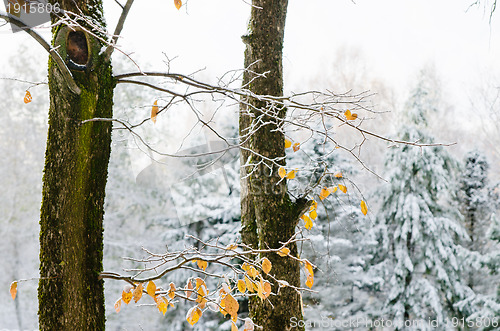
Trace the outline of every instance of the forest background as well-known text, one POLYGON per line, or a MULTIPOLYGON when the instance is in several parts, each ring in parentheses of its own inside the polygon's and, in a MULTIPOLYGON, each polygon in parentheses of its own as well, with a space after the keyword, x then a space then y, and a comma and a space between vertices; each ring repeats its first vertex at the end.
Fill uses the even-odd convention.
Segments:
MULTIPOLYGON (((308 4, 291 3, 288 14, 284 56, 286 91, 313 89, 321 85, 338 92, 373 92, 372 103, 376 111, 384 112, 371 121, 377 129, 395 137, 399 134, 409 98, 422 80, 438 96, 429 107, 437 110, 428 114, 428 129, 435 141, 458 143, 445 149, 462 164, 468 151, 477 150, 489 161, 488 186, 494 193, 496 182, 500 181, 497 119, 500 111, 497 98, 499 66, 498 20, 482 7, 471 7, 468 1, 417 2, 403 3, 395 1, 331 3, 327 1, 316 1, 308 4)), ((220 235, 229 243, 237 233, 239 206, 237 160, 225 166, 225 174, 219 171, 189 182, 177 183, 167 190, 151 185, 138 185, 137 176, 151 162, 150 155, 141 151, 127 136, 114 135, 105 215, 105 269, 120 269, 124 263, 121 257, 140 254, 140 247, 161 248, 167 242, 178 242, 193 231, 204 236, 220 235), (178 227, 179 219, 195 213, 198 222, 189 221, 185 227, 178 227)), ((23 104, 24 91, 32 85, 3 79, 2 123, 0 145, 2 156, 0 206, 2 242, 0 248, 4 272, 0 276, 0 284, 6 289, 13 279, 38 277, 38 224, 48 103, 48 93, 45 85, 30 87, 34 102, 23 104)), ((131 51, 144 69, 164 66, 168 56, 171 68, 179 72, 193 72, 206 67, 199 75, 209 79, 221 76, 229 70, 241 68, 244 45, 240 40, 245 31, 249 8, 243 1, 198 2, 191 0, 178 12, 159 1, 136 5, 123 34, 122 48, 131 51), (149 31, 164 31, 164 39, 143 38, 149 31)), ((369 218, 342 217, 342 213, 323 221, 325 226, 311 237, 316 244, 311 251, 329 261, 316 276, 320 285, 323 273, 326 288, 334 289, 339 297, 336 303, 322 302, 321 312, 334 316, 343 314, 347 306, 337 302, 351 298, 354 285, 345 283, 344 265, 358 256, 350 250, 358 233, 365 237, 374 226, 382 201, 376 199, 387 183, 369 173, 347 155, 335 160, 348 179, 357 185, 366 197, 370 207, 369 218), (334 280, 328 277, 330 270, 336 275, 334 280)), ((47 56, 42 49, 23 34, 12 34, 5 26, 0 34, 1 52, 5 65, 1 76, 36 82, 46 81, 45 65, 47 56)), ((109 283, 106 287, 108 329, 160 329, 167 323, 177 323, 179 329, 183 328, 184 314, 172 314, 163 319, 150 307, 127 307, 126 314, 116 315, 111 305, 120 292, 120 285, 109 283)), ((25 283, 17 301, 12 301, 7 290, 0 295, 2 329, 36 329, 36 281, 25 283)), ((181 114, 168 113, 154 126, 150 125, 141 133, 156 145, 176 150, 205 144, 207 139, 188 138, 180 145, 193 119, 181 114)), ((115 102, 123 116, 143 118, 155 96, 151 92, 128 88, 116 91, 115 102)), ((363 146, 361 155, 365 163, 383 178, 388 179, 385 165, 387 146, 370 141, 363 146)), ((228 132, 234 131, 235 115, 229 112, 218 120, 218 125, 228 132)), ((119 59, 114 72, 132 67, 125 59, 119 59)), ((202 322, 215 329, 221 321, 214 318, 202 322)), ((348 210, 349 201, 337 201, 341 210, 348 210)), ((109 1, 104 9, 109 13, 118 12, 109 1)), ((313 298, 306 306, 314 311, 315 302, 313 298)), ((498 201, 488 201, 495 207, 498 201)))

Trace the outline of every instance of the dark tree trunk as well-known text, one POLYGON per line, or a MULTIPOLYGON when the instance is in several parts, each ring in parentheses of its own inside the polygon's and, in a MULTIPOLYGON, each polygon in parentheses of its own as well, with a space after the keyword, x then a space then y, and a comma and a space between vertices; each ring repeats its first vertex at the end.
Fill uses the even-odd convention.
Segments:
MULTIPOLYGON (((252 138, 245 140, 241 155, 241 206, 242 236, 243 242, 255 248, 278 248, 293 236, 302 210, 307 207, 305 202, 298 203, 292 202, 287 192, 286 180, 279 183, 278 166, 272 165, 272 173, 265 165, 261 164, 255 168, 244 165, 258 163, 261 159, 258 155, 271 159, 280 159, 279 164, 285 166, 284 134, 278 130, 286 113, 286 108, 270 110, 267 104, 254 99, 247 99, 241 107, 240 124, 240 137, 248 134, 254 120, 262 114, 262 110, 266 109, 272 113, 263 117, 263 122, 269 123, 252 133, 252 138)), ((256 78, 252 72, 245 72, 244 84, 250 83, 248 87, 254 94, 279 96, 283 93, 282 53, 287 6, 288 0, 254 0, 251 15, 248 34, 242 38, 246 45, 245 58, 245 68, 254 63, 250 69, 256 73, 267 73, 265 78, 256 78)), ((302 316, 300 295, 292 288, 281 288, 280 295, 270 297, 273 306, 257 297, 251 297, 249 304, 251 317, 256 324, 263 326, 264 331, 281 331, 290 329, 291 319, 301 320, 302 316)), ((272 262, 272 271, 278 279, 285 280, 293 286, 300 286, 300 264, 295 260, 273 253, 264 255, 272 262)), ((297 256, 297 246, 293 244, 289 246, 292 255, 297 256)), ((277 284, 273 284, 273 293, 278 290, 277 284)))
MULTIPOLYGON (((98 278, 102 268, 103 232, 103 207, 111 138, 111 122, 89 122, 81 125, 82 120, 98 117, 112 118, 112 104, 114 81, 110 64, 100 52, 102 45, 96 38, 82 31, 72 31, 66 27, 59 26, 53 30, 53 44, 72 70, 75 81, 82 91, 80 95, 75 94, 69 89, 58 68, 51 59, 49 63, 49 82, 50 96, 49 127, 43 183, 43 196, 41 212, 40 252, 39 313, 39 330, 105 330, 103 281, 98 278)), ((104 27, 101 0, 71 1, 63 0, 60 8, 88 16, 104 27)))

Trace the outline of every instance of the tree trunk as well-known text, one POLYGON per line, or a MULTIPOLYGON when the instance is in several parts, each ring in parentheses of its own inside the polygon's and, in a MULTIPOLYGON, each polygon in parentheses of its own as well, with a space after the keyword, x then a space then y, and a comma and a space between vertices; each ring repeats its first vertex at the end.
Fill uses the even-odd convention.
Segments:
MULTIPOLYGON (((241 152, 241 206, 242 236, 243 242, 255 248, 278 248, 292 237, 302 211, 309 205, 304 201, 292 202, 287 192, 286 179, 279 183, 278 166, 267 162, 267 166, 272 166, 272 173, 266 165, 262 164, 255 167, 244 165, 260 163, 261 156, 277 160, 280 165, 285 166, 284 134, 277 129, 281 126, 281 121, 286 115, 286 108, 270 109, 266 103, 253 99, 247 99, 242 103, 240 117, 240 134, 244 143, 241 152), (255 123, 257 117, 262 116, 262 110, 271 112, 263 116, 262 121, 267 124, 251 134, 251 139, 244 138, 255 123)), ((245 67, 252 65, 249 72, 245 73, 243 82, 254 94, 264 95, 281 96, 283 91, 282 53, 287 6, 288 0, 254 0, 251 15, 248 34, 242 37, 246 45, 245 58, 245 67), (256 78, 254 73, 261 74, 267 72, 266 78, 256 78)), ((290 329, 291 322, 302 320, 301 295, 291 288, 281 288, 279 296, 270 296, 271 305, 255 296, 250 298, 250 316, 257 325, 263 326, 263 330, 270 331, 277 330, 281 331, 290 329)), ((285 280, 293 286, 300 286, 300 264, 296 260, 273 253, 264 255, 272 262, 272 272, 278 279, 285 280)), ((289 245, 291 255, 297 256, 297 245, 289 245)), ((274 292, 278 291, 278 286, 275 282, 272 287, 274 292)))
MULTIPOLYGON (((111 122, 89 122, 81 125, 82 120, 98 117, 112 118, 112 101, 115 82, 112 76, 111 65, 100 52, 102 44, 98 39, 83 31, 73 31, 62 25, 53 30, 53 44, 71 69, 76 83, 81 89, 80 96, 71 92, 53 60, 49 59, 49 81, 50 97, 49 126, 43 186, 43 197, 41 211, 39 303, 39 330, 104 330, 105 323, 103 281, 98 278, 102 269, 103 243, 103 208, 111 139, 111 122)), ((101 0, 71 1, 62 1, 61 8, 90 17, 94 22, 104 26, 101 0)))

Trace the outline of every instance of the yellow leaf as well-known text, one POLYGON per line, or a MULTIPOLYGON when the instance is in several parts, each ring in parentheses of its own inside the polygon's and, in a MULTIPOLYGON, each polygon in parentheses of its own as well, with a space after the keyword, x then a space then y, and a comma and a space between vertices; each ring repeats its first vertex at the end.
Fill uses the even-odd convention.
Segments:
POLYGON ((152 123, 156 123, 157 113, 158 115, 159 108, 157 104, 157 99, 156 101, 155 99, 154 104, 151 111, 151 120, 154 122, 152 123))
POLYGON ((226 247, 226 250, 233 250, 237 248, 238 247, 237 244, 233 243, 232 244, 228 244, 226 247))
POLYGON ((260 273, 252 266, 250 266, 249 270, 247 272, 250 277, 254 278, 260 273))
POLYGON ((296 175, 297 170, 294 170, 290 171, 287 175, 286 173, 286 178, 289 179, 294 179, 295 177, 295 173, 296 175))
POLYGON ((305 222, 305 226, 307 230, 309 230, 313 227, 313 223, 310 217, 303 215, 305 216, 304 220, 305 222))
POLYGON ((197 263, 198 267, 204 271, 205 271, 208 265, 208 262, 206 261, 201 260, 197 260, 197 263))
POLYGON ((201 309, 197 306, 193 307, 187 312, 187 314, 186 319, 190 325, 192 325, 196 324, 202 315, 202 313, 201 309))
POLYGON ((285 140, 285 148, 290 148, 292 146, 292 142, 290 140, 286 139, 285 140))
POLYGON ((337 187, 335 186, 336 187, 332 187, 328 188, 328 191, 331 193, 335 193, 337 191, 337 187))
POLYGON ((174 0, 175 7, 179 10, 180 9, 182 5, 182 1, 180 0, 174 0))
POLYGON ((244 280, 240 279, 239 279, 237 283, 237 287, 238 289, 241 293, 245 293, 246 289, 246 285, 244 280))
POLYGON ((342 178, 343 177, 342 173, 338 172, 340 173, 335 174, 334 177, 338 178, 342 178))
POLYGON ((24 103, 26 104, 31 102, 32 101, 32 97, 29 91, 26 91, 24 98, 24 103))
POLYGON ((231 294, 227 294, 225 297, 225 310, 230 314, 232 318, 236 318, 237 317, 237 313, 239 309, 239 305, 236 299, 233 298, 231 294))
POLYGON ((272 268, 272 265, 269 259, 265 257, 264 258, 262 262, 262 270, 267 274, 269 273, 272 268))
POLYGON ((122 291, 122 299, 126 304, 130 304, 129 303, 131 300, 133 296, 133 294, 130 290, 129 292, 122 291))
POLYGON ((289 248, 285 247, 282 248, 276 253, 282 257, 287 256, 289 254, 290 250, 289 248))
POLYGON ((202 309, 204 308, 207 301, 205 297, 208 295, 208 290, 205 282, 200 278, 196 278, 196 285, 197 295, 196 302, 199 303, 200 308, 202 309))
POLYGON ((308 276, 305 284, 310 288, 312 288, 312 287, 314 283, 314 277, 310 276, 308 276))
POLYGON ((146 290, 147 292, 151 297, 155 298, 156 286, 154 282, 153 281, 149 281, 146 290))
POLYGON ((296 152, 300 149, 300 143, 294 143, 293 146, 293 151, 296 152))
POLYGON ((142 283, 138 285, 137 285, 133 292, 133 298, 136 304, 141 298, 143 293, 143 285, 142 283))
POLYGON ((285 177, 287 173, 285 169, 286 168, 280 167, 278 171, 278 173, 281 178, 285 177))
POLYGON ((247 288, 250 293, 254 292, 254 286, 251 280, 246 276, 244 277, 245 279, 245 283, 247 288))
POLYGON ((15 281, 11 283, 10 288, 10 293, 13 300, 15 300, 17 293, 17 281, 15 281))
POLYGON ((343 192, 344 193, 348 192, 347 191, 347 187, 343 185, 339 184, 338 186, 339 190, 343 192))
POLYGON ((367 215, 368 209, 366 204, 365 201, 362 200, 360 204, 362 213, 365 215, 367 215))
POLYGON ((347 120, 349 121, 350 120, 354 120, 356 119, 358 115, 355 113, 351 114, 350 110, 346 110, 344 114, 345 115, 347 120))
POLYGON ((168 307, 168 305, 164 298, 160 296, 156 296, 155 299, 156 304, 158 309, 164 316, 167 311, 168 307))
POLYGON ((170 299, 174 299, 175 295, 175 289, 176 291, 175 285, 172 281, 169 285, 170 288, 168 292, 168 297, 169 295, 170 299))
POLYGON ((116 313, 119 313, 121 309, 121 303, 122 299, 121 298, 117 300, 114 305, 114 310, 115 308, 116 313))
POLYGON ((250 267, 251 266, 247 263, 245 261, 242 265, 242 267, 241 267, 243 271, 248 271, 250 267))
POLYGON ((307 276, 311 275, 314 276, 314 273, 312 264, 306 259, 304 262, 307 276))
POLYGON ((312 210, 311 212, 310 210, 309 217, 314 220, 317 218, 317 214, 316 210, 312 210))
POLYGON ((227 311, 225 309, 225 297, 222 297, 219 304, 220 308, 219 309, 221 313, 222 313, 224 317, 225 316, 227 315, 227 311))
POLYGON ((263 281, 261 277, 259 282, 257 282, 257 294, 260 299, 263 300, 265 299, 263 281))
POLYGON ((322 188, 320 192, 319 197, 321 201, 325 199, 329 196, 331 192, 325 187, 326 188, 322 188))
POLYGON ((317 205, 318 205, 316 201, 314 200, 313 200, 311 205, 310 208, 311 212, 312 210, 316 210, 317 209, 317 205))
POLYGON ((237 327, 235 322, 233 320, 231 323, 231 331, 238 331, 238 327, 237 327))

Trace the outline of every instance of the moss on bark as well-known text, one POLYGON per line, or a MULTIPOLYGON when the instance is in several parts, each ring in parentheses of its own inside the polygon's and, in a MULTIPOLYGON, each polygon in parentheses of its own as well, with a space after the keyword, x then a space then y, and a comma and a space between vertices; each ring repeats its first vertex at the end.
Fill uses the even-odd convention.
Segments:
MULTIPOLYGON (((259 164, 258 154, 272 159, 284 157, 280 165, 285 166, 284 134, 277 129, 286 115, 286 108, 273 110, 272 116, 264 116, 261 122, 270 123, 254 132, 251 139, 247 140, 243 146, 257 154, 253 154, 243 148, 241 154, 241 180, 242 193, 241 202, 242 238, 243 242, 256 248, 279 248, 282 242, 286 242, 294 235, 300 211, 305 206, 301 203, 292 202, 288 194, 285 179, 279 183, 278 166, 273 165, 272 176, 266 165, 260 165, 256 169, 244 167, 249 159, 259 164)), ((244 84, 248 84, 251 91, 259 95, 282 96, 283 90, 282 54, 287 6, 288 0, 254 0, 251 15, 248 34, 242 38, 246 45, 245 56, 245 68, 252 64, 251 71, 244 74, 244 84), (266 78, 255 78, 254 73, 266 73, 266 78)), ((252 297, 249 302, 250 314, 255 323, 262 326, 265 331, 291 330, 292 318, 298 321, 302 319, 300 295, 294 290, 289 288, 282 288, 279 295, 270 297, 271 304, 256 297, 252 297)), ((272 271, 278 279, 285 280, 293 286, 300 287, 300 264, 291 258, 284 258, 274 253, 265 255, 273 265, 272 271)), ((243 103, 240 118, 240 135, 244 137, 252 126, 252 120, 261 115, 268 105, 255 99, 248 99, 243 103), (251 104, 248 108, 244 103, 251 104)), ((289 247, 292 255, 297 255, 297 246, 292 243, 289 247)), ((274 282, 272 290, 277 291, 278 287, 274 282)))
MULTIPOLYGON (((54 61, 49 60, 49 81, 50 97, 49 126, 43 182, 43 193, 40 226, 40 278, 38 291, 39 299, 39 330, 104 330, 104 292, 103 281, 98 278, 102 268, 104 199, 111 140, 111 122, 89 122, 82 125, 83 120, 98 117, 112 118, 113 92, 115 84, 110 63, 99 52, 102 46, 98 40, 87 34, 87 44, 90 58, 85 71, 72 71, 76 83, 83 90, 80 95, 73 94, 68 88, 54 61)), ((61 54, 65 59, 68 29, 64 27, 54 30, 53 45, 58 47, 61 54)), ((81 8, 86 9, 89 2, 99 6, 100 2, 92 1, 80 2, 81 8)))

